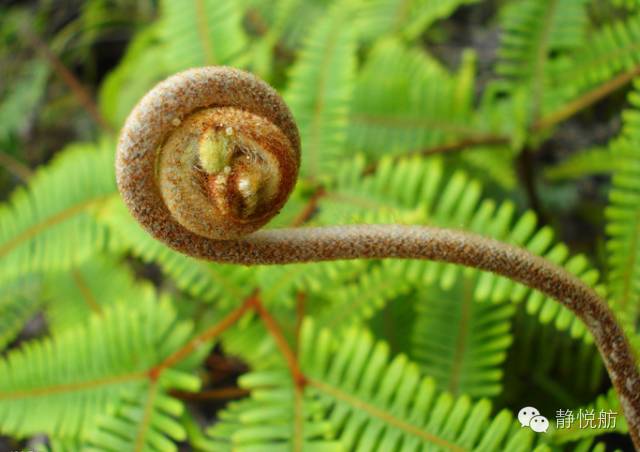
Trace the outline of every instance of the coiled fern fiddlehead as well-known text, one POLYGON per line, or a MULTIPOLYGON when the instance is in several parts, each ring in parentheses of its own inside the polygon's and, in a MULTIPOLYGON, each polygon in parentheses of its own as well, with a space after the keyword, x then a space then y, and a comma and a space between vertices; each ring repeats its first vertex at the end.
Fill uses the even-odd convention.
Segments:
POLYGON ((470 233, 424 226, 364 225, 284 229, 256 231, 279 211, 295 184, 300 160, 300 141, 296 125, 286 105, 272 88, 248 73, 225 67, 209 67, 189 70, 171 77, 157 85, 138 104, 131 113, 120 135, 116 163, 118 188, 133 216, 154 236, 177 250, 198 258, 246 265, 309 262, 343 259, 374 258, 426 259, 464 265, 499 274, 520 282, 555 299, 575 313, 586 325, 592 334, 617 392, 636 448, 640 450, 640 377, 636 360, 622 329, 605 302, 592 289, 560 267, 523 249, 470 233))

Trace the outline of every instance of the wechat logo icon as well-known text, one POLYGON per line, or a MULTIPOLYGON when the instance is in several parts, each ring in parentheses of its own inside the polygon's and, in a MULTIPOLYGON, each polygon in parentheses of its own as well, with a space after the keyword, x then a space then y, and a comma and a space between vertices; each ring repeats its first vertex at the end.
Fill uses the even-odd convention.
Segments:
POLYGON ((541 415, 539 411, 534 407, 529 406, 521 409, 518 414, 518 419, 522 427, 527 427, 536 432, 540 433, 547 432, 549 426, 549 422, 547 418, 541 415))

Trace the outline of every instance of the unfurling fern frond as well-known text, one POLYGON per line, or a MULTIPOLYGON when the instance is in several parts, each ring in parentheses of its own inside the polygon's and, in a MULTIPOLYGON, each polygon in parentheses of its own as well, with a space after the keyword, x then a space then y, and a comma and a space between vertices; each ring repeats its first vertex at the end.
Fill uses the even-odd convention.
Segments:
POLYGON ((467 57, 463 67, 457 75, 452 76, 433 59, 419 50, 409 50, 396 40, 383 40, 373 49, 367 62, 358 77, 350 114, 347 144, 349 148, 361 151, 376 157, 391 153, 407 153, 450 141, 481 134, 483 130, 474 127, 472 123, 473 79, 473 60, 467 57))
POLYGON ((346 7, 347 2, 338 1, 326 16, 322 17, 309 33, 297 61, 292 67, 289 84, 285 97, 296 119, 305 148, 305 156, 302 160, 301 175, 316 178, 334 169, 338 158, 342 155, 345 139, 349 105, 353 89, 356 60, 356 32, 349 24, 351 8, 346 7))
POLYGON ((611 151, 617 169, 613 177, 613 184, 609 196, 609 204, 606 210, 607 224, 606 231, 609 236, 607 246, 609 257, 609 283, 612 299, 620 314, 625 316, 633 324, 640 315, 640 91, 636 90, 629 97, 634 108, 627 110, 624 114, 624 126, 622 136, 614 143, 611 151))
POLYGON ((229 64, 235 60, 246 47, 246 37, 241 25, 241 2, 230 0, 199 0, 191 2, 179 2, 167 0, 161 2, 162 14, 163 19, 160 28, 160 37, 163 42, 163 52, 165 65, 170 73, 201 66, 229 64))
POLYGON ((426 449, 441 450, 485 450, 530 451, 535 445, 535 436, 527 429, 521 429, 514 422, 511 414, 503 412, 492 418, 490 402, 483 400, 474 404, 466 396, 457 398, 437 390, 434 380, 421 376, 417 366, 402 355, 392 358, 385 342, 375 342, 371 334, 358 328, 351 328, 343 334, 335 335, 326 329, 320 330, 308 319, 301 329, 299 356, 301 368, 307 379, 301 398, 296 399, 290 376, 282 365, 243 376, 241 384, 252 391, 251 399, 235 404, 221 416, 221 421, 208 431, 218 443, 226 446, 215 450, 290 450, 293 445, 315 439, 317 451, 352 450, 393 451, 426 449))
POLYGON ((108 242, 107 229, 96 221, 93 214, 102 207, 107 199, 115 195, 114 156, 112 145, 104 141, 97 149, 91 145, 75 145, 68 148, 49 165, 40 170, 25 189, 18 189, 7 204, 0 206, 0 282, 32 272, 67 269, 82 262, 98 250, 104 249, 108 242))
POLYGON ((26 343, 19 349, 11 351, 0 363, 0 432, 18 437, 44 433, 54 438, 80 441, 85 445, 82 450, 89 450, 87 443, 103 445, 97 450, 133 450, 136 444, 139 450, 175 450, 175 446, 167 448, 167 438, 182 439, 185 433, 172 418, 178 416, 183 408, 181 403, 166 393, 169 387, 193 391, 199 386, 198 378, 172 367, 155 374, 151 370, 185 343, 192 329, 189 323, 176 323, 176 313, 168 302, 147 298, 134 305, 114 305, 99 316, 93 316, 84 324, 48 338, 26 343))

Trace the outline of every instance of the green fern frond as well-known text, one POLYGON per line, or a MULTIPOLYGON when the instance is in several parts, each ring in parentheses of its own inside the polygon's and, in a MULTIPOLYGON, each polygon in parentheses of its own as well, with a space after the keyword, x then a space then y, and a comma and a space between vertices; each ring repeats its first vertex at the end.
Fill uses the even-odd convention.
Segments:
POLYGON ((379 310, 399 296, 406 294, 411 290, 411 285, 407 282, 397 278, 390 278, 385 269, 379 265, 373 265, 367 270, 355 275, 352 281, 345 282, 339 286, 329 286, 320 292, 309 294, 323 307, 313 311, 319 324, 331 328, 335 328, 370 318, 379 310))
POLYGON ((598 393, 605 377, 605 369, 598 351, 593 343, 574 338, 566 331, 560 331, 552 325, 540 323, 538 319, 527 313, 525 307, 519 306, 513 321, 514 342, 510 349, 505 369, 504 392, 508 394, 518 394, 520 398, 526 399, 532 390, 554 401, 554 407, 573 407, 592 399, 598 393), (535 367, 530 365, 535 361, 535 367))
POLYGON ((315 298, 323 296, 328 287, 337 287, 348 284, 365 272, 368 267, 367 261, 337 261, 333 262, 324 262, 309 264, 297 264, 284 267, 270 266, 261 266, 254 271, 256 282, 261 289, 261 298, 267 306, 278 305, 292 307, 297 293, 304 292, 306 297, 311 299, 311 309, 315 309, 315 298))
POLYGON ((518 184, 518 175, 514 170, 517 153, 517 147, 512 147, 506 144, 502 145, 483 146, 479 145, 457 154, 452 162, 466 171, 477 176, 483 182, 495 184, 506 190, 514 190, 518 184))
POLYGON ((264 450, 286 452, 292 450, 293 440, 296 436, 295 425, 296 421, 301 427, 301 437, 297 444, 303 451, 324 452, 341 452, 345 450, 339 442, 333 439, 334 435, 332 426, 326 419, 322 419, 323 406, 311 397, 305 397, 302 401, 302 413, 297 410, 294 389, 286 370, 255 372, 242 376, 239 383, 243 387, 254 389, 250 398, 237 402, 233 402, 221 413, 219 422, 207 430, 207 441, 202 448, 210 452, 227 451, 246 452, 264 450), (274 383, 279 386, 272 389, 274 383))
MULTIPOLYGON (((373 212, 395 212, 394 222, 461 228, 521 246, 562 266, 592 286, 598 282, 598 272, 591 267, 584 256, 570 256, 566 244, 554 243, 552 230, 548 227, 538 228, 535 215, 530 211, 517 218, 513 203, 505 202, 500 205, 489 199, 483 199, 481 185, 459 170, 445 180, 443 160, 414 158, 397 161, 387 157, 381 160, 374 174, 363 177, 365 162, 361 156, 349 164, 345 164, 336 175, 335 184, 321 201, 318 222, 332 224, 366 220, 373 212)), ((538 315, 543 322, 553 322, 560 330, 570 330, 574 336, 590 340, 585 327, 572 313, 555 302, 512 281, 489 273, 482 273, 452 265, 418 260, 385 260, 381 264, 388 278, 405 281, 419 287, 438 283, 442 289, 451 289, 463 275, 474 276, 474 298, 478 301, 502 302, 508 300, 526 303, 528 312, 538 315)))
POLYGON ((553 86, 570 88, 574 96, 585 89, 611 79, 616 74, 636 68, 640 63, 640 15, 636 14, 625 19, 604 26, 589 36, 583 45, 575 52, 571 59, 570 66, 558 71, 553 77, 553 86))
MULTIPOLYGON (((224 307, 234 305, 248 296, 257 288, 261 288, 261 298, 267 306, 293 306, 297 292, 304 291, 310 294, 322 292, 326 287, 342 284, 360 274, 368 264, 362 261, 346 261, 291 265, 285 267, 279 266, 265 266, 249 269, 240 266, 206 262, 188 257, 169 248, 153 238, 135 222, 120 200, 115 199, 102 210, 99 219, 108 225, 119 244, 136 256, 147 262, 157 264, 181 290, 197 299, 206 302, 215 300, 217 307, 224 307)), ((271 226, 278 227, 286 225, 279 217, 271 226)))
POLYGON ((544 173, 545 177, 553 181, 560 181, 570 179, 574 179, 601 174, 613 173, 617 168, 616 160, 613 156, 610 147, 597 147, 588 149, 573 154, 559 163, 546 169, 544 173))
MULTIPOLYGON (((235 325, 223 334, 221 340, 221 346, 227 356, 235 356, 239 358, 249 366, 253 371, 267 369, 283 364, 282 356, 278 351, 272 337, 265 329, 263 324, 254 316, 247 318, 235 325)), ((273 312, 272 315, 277 316, 283 327, 290 327, 292 323, 283 323, 281 319, 280 313, 273 312)), ((289 309, 287 314, 292 314, 289 309)))
POLYGON ((520 0, 511 3, 505 8, 501 24, 502 28, 501 43, 498 53, 499 58, 496 67, 496 73, 504 78, 504 84, 510 92, 524 89, 531 104, 528 113, 532 119, 548 108, 545 101, 549 96, 554 105, 558 103, 557 92, 550 96, 546 89, 549 84, 549 73, 554 70, 553 65, 562 64, 567 51, 575 49, 583 43, 588 21, 586 6, 586 0, 520 0))
POLYGON ((250 294, 256 286, 253 280, 254 274, 246 268, 240 266, 212 263, 188 257, 171 249, 148 234, 132 217, 120 199, 113 199, 100 215, 100 221, 109 226, 112 232, 117 238, 119 244, 146 262, 158 264, 164 273, 170 276, 172 280, 178 287, 199 300, 206 301, 216 300, 222 306, 226 306, 230 303, 236 304, 250 294))
POLYGON ((327 417, 338 431, 338 437, 347 450, 361 449, 366 450, 404 450, 426 445, 450 448, 485 450, 530 450, 534 438, 530 432, 519 429, 510 432, 513 422, 510 414, 503 412, 493 419, 489 419, 490 405, 486 400, 473 405, 466 396, 456 399, 445 393, 439 393, 433 380, 422 378, 416 366, 401 355, 390 360, 387 344, 375 343, 371 334, 353 327, 343 337, 335 338, 326 330, 317 331, 309 321, 301 332, 301 367, 311 381, 309 389, 327 406, 327 417))
POLYGON ((26 322, 35 314, 42 304, 40 294, 40 279, 33 276, 26 276, 26 277, 15 280, 0 287, 0 351, 2 351, 8 344, 14 340, 24 327, 26 322))
POLYGON ((588 20, 586 7, 587 0, 517 0, 508 5, 503 14, 501 25, 503 31, 501 45, 498 52, 499 60, 495 70, 499 75, 520 81, 528 81, 534 78, 544 78, 544 66, 551 53, 575 48, 582 44, 588 20))
MULTIPOLYGON (((170 450, 159 437, 168 436, 180 440, 176 425, 167 416, 178 416, 182 408, 181 403, 167 394, 168 387, 193 391, 200 383, 192 375, 176 369, 166 369, 155 379, 151 377, 150 370, 185 342, 192 330, 191 324, 185 322, 177 324, 175 312, 167 301, 158 303, 153 297, 138 301, 137 306, 112 305, 102 316, 93 316, 85 324, 45 339, 26 343, 19 349, 10 352, 0 363, 0 432, 18 437, 44 433, 56 438, 98 442, 110 435, 123 435, 119 441, 130 440, 127 447, 117 450, 134 450, 133 444, 140 446, 137 450, 170 450), (138 432, 135 443, 127 434, 131 431, 138 432), (105 427, 111 434, 104 433, 105 427)), ((112 445, 114 440, 100 444, 112 445)))
POLYGON ((481 134, 482 130, 473 126, 472 113, 474 64, 470 53, 464 60, 463 66, 457 75, 451 76, 434 60, 420 50, 408 49, 395 40, 382 40, 372 51, 367 62, 358 77, 352 103, 347 145, 349 149, 361 150, 375 157, 390 153, 404 153, 467 137, 481 134))
POLYGON ((279 46, 280 52, 284 49, 295 49, 299 47, 299 41, 311 24, 311 18, 319 17, 324 11, 324 5, 317 1, 284 0, 276 2, 268 1, 248 2, 245 17, 249 30, 261 37, 250 44, 251 48, 251 55, 248 66, 251 71, 265 80, 273 83, 275 61, 279 46))
POLYGON ((72 440, 66 439, 62 440, 57 438, 48 438, 48 444, 38 445, 33 449, 38 452, 75 452, 81 449, 82 445, 81 441, 70 439, 72 440))
POLYGON ((476 303, 473 297, 471 282, 465 279, 451 291, 443 291, 436 287, 431 287, 420 292, 415 301, 416 318, 412 330, 413 342, 410 355, 421 367, 426 374, 434 378, 438 387, 455 395, 466 394, 473 398, 495 396, 501 392, 502 369, 512 338, 510 333, 512 316, 516 308, 511 304, 476 303))
POLYGON ((135 305, 139 299, 143 299, 149 296, 148 292, 153 290, 150 284, 136 281, 128 268, 116 259, 103 256, 97 256, 78 267, 65 271, 47 273, 44 277, 43 297, 46 301, 46 315, 48 327, 53 334, 83 323, 92 313, 101 314, 113 303, 120 302, 130 302, 135 305))
POLYGON ((352 328, 342 334, 332 334, 328 329, 318 330, 311 320, 306 320, 301 330, 299 356, 301 368, 308 380, 303 397, 296 406, 290 376, 282 363, 277 367, 246 375, 239 382, 252 391, 251 399, 235 404, 220 417, 222 421, 211 428, 210 433, 238 450, 278 450, 317 434, 330 443, 325 450, 336 450, 335 441, 345 450, 368 450, 395 451, 420 449, 529 451, 534 447, 535 437, 531 431, 519 428, 509 413, 504 411, 491 418, 491 404, 485 400, 473 403, 465 396, 456 399, 449 394, 438 391, 434 381, 421 375, 417 366, 402 355, 393 358, 389 357, 389 348, 384 342, 375 342, 371 334, 362 329, 352 328), (302 426, 297 431, 293 426, 297 419, 302 426), (307 422, 310 416, 315 422, 307 422))
POLYGON ((158 25, 147 28, 136 35, 128 47, 125 55, 115 69, 109 73, 101 85, 99 93, 99 107, 104 118, 115 128, 120 128, 127 116, 134 106, 154 84, 170 73, 164 61, 164 50, 159 39, 158 25))
POLYGON ((177 452, 178 448, 173 441, 184 441, 187 435, 185 429, 178 420, 184 411, 184 404, 168 393, 170 389, 178 389, 188 391, 198 391, 200 383, 198 378, 184 372, 166 369, 158 380, 150 383, 143 389, 129 389, 119 399, 115 412, 99 416, 96 422, 96 426, 88 436, 83 450, 94 452, 101 452, 133 450, 138 451, 158 451, 177 452))
POLYGON ((74 145, 67 148, 52 163, 38 171, 26 189, 20 188, 13 194, 8 203, 0 206, 0 282, 32 272, 67 269, 80 263, 108 244, 107 230, 94 219, 93 213, 102 207, 107 199, 115 195, 114 154, 112 145, 105 140, 97 148, 93 145, 74 145))
POLYGON ((316 179, 334 168, 338 159, 344 151, 349 105, 353 89, 356 61, 356 33, 349 24, 351 8, 345 6, 348 2, 338 1, 327 15, 321 18, 309 33, 299 56, 291 71, 289 84, 285 97, 296 119, 305 148, 305 156, 302 160, 301 174, 316 179))
MULTIPOLYGON (((387 269, 382 266, 380 261, 347 261, 340 263, 341 268, 325 267, 331 274, 324 273, 321 269, 305 278, 300 286, 309 301, 309 313, 315 316, 316 321, 323 327, 339 329, 347 325, 368 320, 396 298, 411 293, 413 285, 402 278, 389 277, 387 269), (338 277, 332 275, 339 270, 338 277)), ((349 200, 343 204, 340 193, 335 198, 330 194, 323 202, 323 210, 318 218, 320 225, 327 220, 327 214, 340 221, 375 224, 414 223, 421 218, 413 211, 401 211, 383 208, 373 208, 364 212, 355 212, 349 200)))
MULTIPOLYGON (((613 181, 609 196, 609 204, 605 212, 607 220, 606 232, 609 237, 607 244, 609 259, 609 283, 612 299, 620 315, 626 316, 632 324, 640 315, 640 151, 640 90, 635 90, 629 97, 634 108, 625 111, 622 136, 614 142, 611 151, 617 170, 613 176, 613 181)), ((640 88, 640 83, 636 83, 636 88, 640 88)))
POLYGON ((178 2, 170 0, 163 0, 161 4, 161 22, 159 30, 163 51, 165 66, 170 73, 201 66, 231 64, 247 46, 247 39, 241 25, 241 3, 233 0, 196 0, 189 2, 178 2))
MULTIPOLYGON (((300 48, 304 41, 309 31, 317 21, 319 17, 325 16, 333 1, 321 0, 283 0, 276 2, 269 0, 246 0, 245 20, 250 30, 257 34, 267 33, 263 37, 263 41, 268 41, 274 45, 277 40, 282 44, 283 49, 292 51, 300 48)), ((345 0, 344 5, 350 7, 351 3, 359 2, 361 0, 345 0)))
POLYGON ((360 36, 365 40, 373 40, 387 34, 396 34, 408 40, 415 40, 432 24, 436 21, 448 17, 460 6, 477 2, 479 0, 443 0, 435 2, 427 0, 375 0, 367 2, 359 16, 358 23, 361 29, 360 36))

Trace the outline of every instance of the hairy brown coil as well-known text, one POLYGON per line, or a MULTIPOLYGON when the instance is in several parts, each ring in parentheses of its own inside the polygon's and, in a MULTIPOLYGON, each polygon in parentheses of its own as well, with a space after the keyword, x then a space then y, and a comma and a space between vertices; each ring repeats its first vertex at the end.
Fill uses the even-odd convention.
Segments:
POLYGON ((254 232, 279 211, 295 183, 300 159, 300 146, 298 132, 288 108, 274 90, 248 73, 229 68, 210 67, 190 70, 169 78, 152 89, 132 111, 121 133, 116 159, 117 181, 122 197, 135 218, 153 235, 175 249, 195 257, 216 261, 252 265, 366 258, 397 258, 426 259, 465 265, 505 276, 552 297, 572 311, 583 321, 593 336, 618 395, 636 448, 640 448, 640 378, 636 358, 622 329, 606 303, 589 287, 562 268, 523 249, 470 233, 424 226, 364 225, 269 230, 254 232))
POLYGON ((182 72, 160 83, 141 100, 129 116, 120 138, 116 164, 118 185, 128 207, 141 224, 156 237, 174 246, 174 241, 186 242, 192 234, 212 239, 229 239, 241 237, 260 228, 281 210, 295 184, 300 162, 300 142, 297 128, 286 105, 271 87, 246 72, 224 67, 209 67, 182 72))

